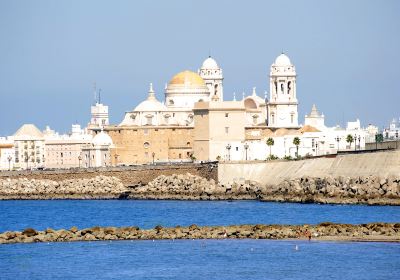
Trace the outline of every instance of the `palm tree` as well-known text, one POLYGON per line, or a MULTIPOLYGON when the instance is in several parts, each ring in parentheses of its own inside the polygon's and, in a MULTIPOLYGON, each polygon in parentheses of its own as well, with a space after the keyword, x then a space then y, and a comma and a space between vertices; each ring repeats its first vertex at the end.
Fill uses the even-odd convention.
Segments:
POLYGON ((268 138, 266 142, 266 143, 269 147, 270 152, 269 153, 270 158, 271 156, 271 149, 274 144, 274 139, 272 138, 268 138))
POLYGON ((351 149, 351 145, 354 140, 353 136, 350 134, 348 134, 346 138, 346 142, 349 143, 351 149))
POLYGON ((293 140, 293 143, 296 147, 296 157, 298 157, 298 150, 300 143, 301 142, 299 137, 295 137, 293 140))

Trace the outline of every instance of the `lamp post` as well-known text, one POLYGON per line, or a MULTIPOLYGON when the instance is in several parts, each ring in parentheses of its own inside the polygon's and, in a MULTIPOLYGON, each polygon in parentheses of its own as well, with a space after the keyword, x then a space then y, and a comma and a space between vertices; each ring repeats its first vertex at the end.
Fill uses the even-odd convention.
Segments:
POLYGON ((318 141, 315 145, 316 149, 316 156, 318 156, 318 141))
POLYGON ((155 161, 154 160, 155 156, 155 152, 152 152, 153 166, 155 161))
POLYGON ((339 146, 340 138, 338 135, 335 139, 337 142, 337 151, 339 151, 339 146))
POLYGON ((27 154, 25 155, 26 169, 27 170, 28 170, 28 166, 29 158, 27 154))
POLYGON ((360 135, 358 136, 359 148, 358 146, 359 150, 361 150, 361 145, 360 144, 361 140, 361 136, 360 135))
POLYGON ((117 166, 118 160, 119 155, 117 154, 114 155, 115 162, 115 166, 117 166))
POLYGON ((245 150, 245 158, 247 162, 248 156, 247 158, 247 153, 249 146, 246 142, 244 146, 245 150))
POLYGON ((10 154, 7 158, 9 167, 9 172, 11 170, 10 165, 11 159, 12 161, 12 157, 10 154))
POLYGON ((357 139, 357 135, 355 133, 354 137, 355 147, 355 152, 356 150, 357 146, 356 148, 357 139))
POLYGON ((78 157, 79 165, 79 169, 81 167, 81 163, 82 157, 80 153, 78 157))
POLYGON ((228 152, 228 161, 230 161, 230 152, 231 146, 229 143, 226 147, 226 148, 228 152))

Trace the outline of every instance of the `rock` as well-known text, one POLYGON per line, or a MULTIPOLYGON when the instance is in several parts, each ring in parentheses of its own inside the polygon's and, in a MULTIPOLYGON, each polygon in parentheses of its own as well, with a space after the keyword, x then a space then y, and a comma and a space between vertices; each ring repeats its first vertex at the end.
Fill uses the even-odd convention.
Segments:
POLYGON ((37 235, 38 233, 35 229, 31 228, 29 228, 25 229, 22 233, 24 235, 28 237, 31 237, 37 235))

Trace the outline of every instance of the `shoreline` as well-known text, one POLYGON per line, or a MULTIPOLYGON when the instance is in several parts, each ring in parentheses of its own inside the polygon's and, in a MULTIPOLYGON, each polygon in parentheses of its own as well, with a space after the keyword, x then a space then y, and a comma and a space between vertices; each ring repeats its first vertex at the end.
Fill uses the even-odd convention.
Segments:
POLYGON ((260 239, 283 240, 308 240, 325 241, 352 242, 400 242, 400 223, 374 223, 354 225, 348 224, 337 224, 328 222, 324 222, 317 225, 266 225, 262 224, 250 225, 208 226, 201 226, 193 225, 186 227, 179 226, 166 228, 159 225, 152 229, 141 229, 135 226, 127 227, 94 227, 82 229, 76 228, 55 230, 50 228, 42 231, 37 231, 29 227, 23 231, 7 231, 0 234, 0 244, 47 242, 95 241, 114 240, 164 240, 187 239, 260 239))
POLYGON ((117 200, 129 200, 133 201, 137 200, 160 201, 238 201, 253 201, 264 202, 287 203, 308 204, 341 205, 354 205, 377 206, 400 206, 400 200, 396 199, 391 200, 385 199, 378 199, 366 201, 359 201, 355 199, 331 199, 327 198, 319 200, 306 200, 299 198, 282 198, 282 196, 277 196, 274 198, 258 198, 250 197, 247 195, 243 195, 223 197, 217 197, 189 196, 164 194, 158 195, 141 195, 139 196, 122 194, 117 195, 109 194, 74 194, 66 195, 62 194, 40 195, 28 195, 0 196, 0 201, 13 201, 36 200, 117 200))

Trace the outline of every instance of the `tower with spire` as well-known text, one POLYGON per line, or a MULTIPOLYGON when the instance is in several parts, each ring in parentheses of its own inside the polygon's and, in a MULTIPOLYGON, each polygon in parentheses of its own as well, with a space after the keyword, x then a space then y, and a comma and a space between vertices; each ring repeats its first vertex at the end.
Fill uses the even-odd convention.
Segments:
POLYGON ((295 68, 286 54, 283 53, 277 57, 275 61, 271 66, 269 79, 270 81, 270 96, 268 104, 268 125, 272 127, 282 127, 293 128, 298 127, 298 103, 296 89, 296 73, 295 68))
POLYGON ((105 126, 109 125, 109 117, 108 106, 101 103, 100 95, 101 91, 101 89, 97 90, 96 85, 96 83, 94 83, 94 105, 91 106, 91 119, 89 125, 88 123, 88 128, 96 130, 97 129, 101 129, 105 126))
POLYGON ((210 94, 210 101, 223 101, 223 76, 222 69, 218 65, 216 61, 210 56, 203 62, 201 67, 198 71, 198 73, 205 82, 209 90, 210 94))

